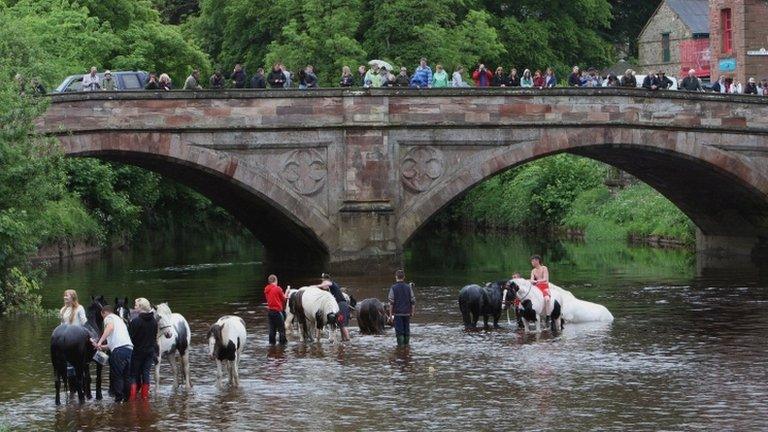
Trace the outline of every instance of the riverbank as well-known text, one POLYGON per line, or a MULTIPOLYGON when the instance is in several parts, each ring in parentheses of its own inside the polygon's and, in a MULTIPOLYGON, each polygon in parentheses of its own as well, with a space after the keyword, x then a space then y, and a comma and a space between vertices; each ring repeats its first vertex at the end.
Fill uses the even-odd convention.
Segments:
POLYGON ((527 233, 531 232, 560 235, 567 234, 591 240, 624 240, 662 247, 692 246, 695 242, 695 227, 685 214, 667 199, 647 185, 640 182, 611 188, 605 184, 610 170, 609 166, 592 160, 569 155, 558 155, 537 161, 509 171, 482 183, 461 200, 453 204, 437 219, 438 223, 468 225, 483 228, 527 233))

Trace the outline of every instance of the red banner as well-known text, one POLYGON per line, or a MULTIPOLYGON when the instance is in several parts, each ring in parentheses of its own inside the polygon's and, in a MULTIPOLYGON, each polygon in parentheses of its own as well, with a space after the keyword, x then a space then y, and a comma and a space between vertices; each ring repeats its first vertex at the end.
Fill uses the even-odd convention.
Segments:
POLYGON ((710 50, 708 37, 707 38, 693 39, 680 41, 681 76, 686 76, 690 69, 695 69, 698 77, 710 77, 710 50))

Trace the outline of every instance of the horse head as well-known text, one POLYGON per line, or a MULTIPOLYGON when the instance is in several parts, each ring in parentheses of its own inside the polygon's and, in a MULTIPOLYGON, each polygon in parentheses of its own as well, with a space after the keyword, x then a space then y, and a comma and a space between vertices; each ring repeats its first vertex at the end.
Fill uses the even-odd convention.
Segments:
POLYGON ((130 321, 130 314, 129 301, 128 297, 124 297, 122 300, 115 297, 115 306, 114 310, 116 315, 123 319, 124 322, 127 323, 130 321))
POLYGON ((102 334, 104 327, 104 321, 101 315, 102 308, 108 304, 103 295, 97 297, 91 296, 92 301, 86 310, 86 315, 87 321, 86 325, 91 333, 97 333, 96 338, 98 338, 102 334))
POLYGON ((209 354, 212 360, 216 360, 218 356, 220 350, 223 345, 222 326, 217 324, 213 324, 210 328, 206 336, 209 342, 209 354))
POLYGON ((509 307, 513 304, 516 297, 516 294, 520 287, 511 279, 506 281, 499 281, 498 284, 501 291, 502 305, 503 310, 509 309, 509 307))
POLYGON ((155 316, 157 321, 158 327, 158 333, 162 332, 165 337, 169 339, 173 337, 173 333, 174 329, 173 326, 172 313, 167 303, 162 303, 157 305, 155 309, 155 316))

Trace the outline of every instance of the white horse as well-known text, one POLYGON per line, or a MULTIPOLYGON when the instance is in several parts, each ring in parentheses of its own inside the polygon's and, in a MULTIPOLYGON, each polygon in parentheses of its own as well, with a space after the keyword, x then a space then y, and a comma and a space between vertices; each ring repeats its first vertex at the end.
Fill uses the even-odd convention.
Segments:
POLYGON ((605 306, 576 298, 571 292, 560 287, 550 283, 550 292, 558 294, 562 299, 563 303, 562 312, 563 318, 566 322, 573 323, 596 322, 611 322, 615 319, 609 310, 605 306))
POLYGON ((213 360, 217 362, 217 386, 221 385, 222 369, 222 363, 226 367, 230 385, 239 386, 239 361, 246 342, 247 333, 243 319, 237 316, 223 316, 211 327, 207 335, 209 343, 209 354, 213 360))
POLYGON ((331 293, 313 285, 294 289, 288 288, 286 295, 288 306, 286 310, 286 331, 292 334, 294 325, 298 324, 302 341, 312 341, 313 339, 310 329, 315 328, 316 338, 319 342, 323 330, 327 329, 328 337, 331 342, 336 342, 336 334, 339 330, 338 324, 339 308, 335 299, 331 293))
POLYGON ((174 387, 178 386, 177 370, 176 363, 176 356, 177 352, 181 361, 181 373, 187 390, 191 388, 189 368, 189 349, 191 341, 191 332, 188 324, 185 318, 180 314, 176 313, 172 313, 166 302, 156 306, 155 314, 157 318, 158 326, 157 340, 159 351, 155 369, 157 391, 160 387, 160 367, 162 358, 164 355, 168 357, 174 380, 174 387))

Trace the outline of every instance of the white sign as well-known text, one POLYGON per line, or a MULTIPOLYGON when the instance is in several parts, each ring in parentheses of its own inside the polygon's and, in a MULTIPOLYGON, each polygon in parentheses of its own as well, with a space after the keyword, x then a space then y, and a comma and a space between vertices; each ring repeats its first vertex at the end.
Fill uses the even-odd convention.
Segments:
POLYGON ((748 51, 747 54, 749 56, 768 56, 768 50, 764 49, 766 48, 761 48, 760 50, 756 50, 748 51))

